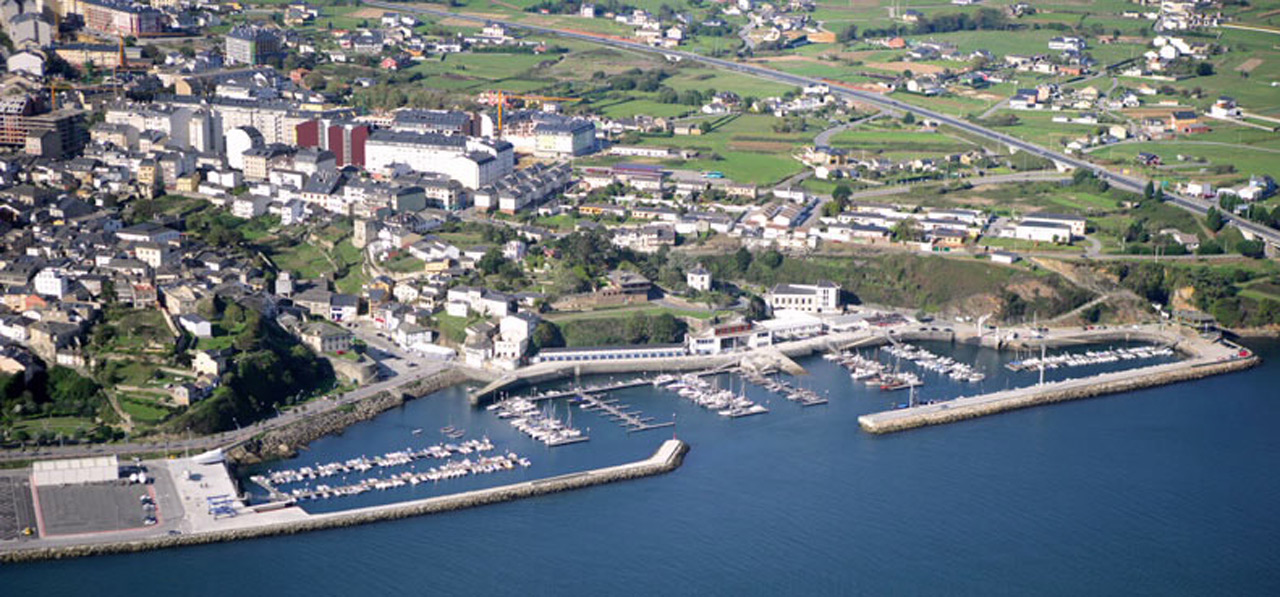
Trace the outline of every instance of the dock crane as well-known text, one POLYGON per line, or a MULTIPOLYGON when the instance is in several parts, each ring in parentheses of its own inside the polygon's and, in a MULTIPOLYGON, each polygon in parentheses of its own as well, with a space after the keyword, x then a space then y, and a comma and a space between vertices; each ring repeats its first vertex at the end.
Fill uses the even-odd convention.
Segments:
POLYGON ((581 98, 575 98, 534 95, 513 94, 502 91, 496 91, 494 94, 498 108, 497 126, 496 131, 497 135, 501 135, 503 128, 503 118, 504 110, 508 99, 517 99, 539 101, 576 102, 581 101, 581 98))

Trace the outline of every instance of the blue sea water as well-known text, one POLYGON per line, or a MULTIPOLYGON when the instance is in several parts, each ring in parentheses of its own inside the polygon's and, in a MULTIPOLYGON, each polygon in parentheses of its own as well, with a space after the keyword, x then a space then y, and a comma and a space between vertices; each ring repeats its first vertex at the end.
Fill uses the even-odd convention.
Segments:
MULTIPOLYGON (((752 386, 745 391, 772 410, 763 416, 728 421, 667 392, 643 386, 610 395, 659 420, 677 419, 676 433, 693 447, 682 467, 669 475, 442 515, 299 535, 131 555, 0 567, 0 595, 136 595, 140 591, 163 591, 181 595, 599 594, 916 594, 979 595, 1183 594, 1280 595, 1280 479, 1273 473, 1280 460, 1280 344, 1257 344, 1265 364, 1250 371, 1150 390, 1050 406, 887 436, 871 436, 859 430, 856 417, 906 399, 852 384, 842 368, 816 357, 802 362, 812 373, 796 381, 830 396, 830 404, 806 409, 752 386)), ((314 443, 298 459, 269 466, 289 468, 445 441, 437 430, 450 424, 532 459, 530 469, 309 503, 314 512, 416 498, 635 460, 649 455, 672 429, 627 434, 613 423, 560 401, 555 407, 562 418, 572 408, 575 426, 591 429, 588 443, 549 449, 519 434, 488 411, 467 406, 464 389, 453 387, 314 443)), ((952 384, 928 373, 921 399, 938 399, 1034 383, 1036 373, 1009 373, 999 365, 1010 357, 974 347, 925 346, 977 364, 990 375, 983 384, 952 384)), ((1099 369, 1050 371, 1047 378, 1079 376, 1099 369)), ((740 381, 723 375, 718 383, 736 388, 740 381)))

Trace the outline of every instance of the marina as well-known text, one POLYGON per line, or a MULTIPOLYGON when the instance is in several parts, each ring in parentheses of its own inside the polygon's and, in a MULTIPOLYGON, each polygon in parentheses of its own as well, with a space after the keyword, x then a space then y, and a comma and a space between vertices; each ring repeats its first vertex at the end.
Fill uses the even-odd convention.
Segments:
MULTIPOLYGON (((1044 379, 1048 356, 1036 361, 1042 378, 1035 385, 940 401, 912 401, 906 406, 886 411, 861 415, 857 420, 864 431, 877 434, 889 433, 931 425, 950 423, 1023 408, 1163 385, 1248 369, 1258 364, 1258 358, 1251 350, 1219 337, 1184 334, 1178 344, 1179 351, 1190 356, 1185 360, 1133 368, 1114 368, 1117 363, 1147 358, 1172 357, 1175 353, 1172 347, 1145 346, 1082 352, 1062 360, 1060 366, 1111 367, 1112 370, 1081 378, 1067 378, 1049 382, 1044 379)), ((1027 361, 1010 361, 1005 368, 1016 371, 1026 370, 1027 366, 1009 367, 1010 363, 1027 361)))
MULTIPOLYGON (((618 381, 610 380, 604 383, 585 385, 578 384, 568 389, 537 391, 536 387, 529 393, 522 397, 528 400, 538 402, 556 399, 573 398, 581 394, 602 394, 630 388, 664 384, 677 379, 673 374, 661 374, 654 377, 643 377, 618 381)), ((722 367, 703 371, 687 373, 684 376, 705 377, 724 372, 727 368, 722 367)))
POLYGON ((354 483, 343 485, 318 484, 313 487, 304 487, 283 491, 264 480, 259 483, 281 499, 301 501, 353 496, 376 490, 381 491, 427 483, 432 483, 474 475, 488 474, 513 470, 519 467, 528 468, 532 462, 513 453, 503 455, 489 456, 481 456, 474 460, 468 458, 458 461, 448 461, 426 471, 408 471, 382 478, 366 478, 354 483))
POLYGON ((555 447, 588 441, 590 438, 579 429, 572 427, 571 410, 568 423, 562 422, 554 416, 554 406, 545 412, 531 399, 516 397, 489 405, 486 409, 494 412, 498 418, 505 419, 516 429, 549 447, 555 447))
MULTIPOLYGON (((851 381, 852 373, 834 360, 804 357, 805 379, 818 392, 840 397, 811 417, 798 408, 769 405, 762 387, 745 387, 747 396, 774 410, 769 416, 730 423, 690 400, 675 400, 664 389, 631 386, 606 397, 650 414, 677 413, 681 438, 695 444, 699 458, 681 473, 631 490, 630 487, 593 491, 589 497, 564 494, 526 504, 360 529, 239 543, 192 552, 212 552, 247 560, 252 574, 266 575, 280 554, 297 552, 298 566, 317 559, 315 553, 352 552, 341 560, 323 558, 309 572, 326 583, 355 593, 368 582, 327 572, 341 563, 382 571, 390 565, 425 568, 417 579, 462 590, 477 584, 439 580, 439 566, 420 566, 421 559, 480 574, 462 554, 547 547, 547 536, 588 544, 599 530, 577 529, 563 521, 583 518, 616 519, 643 532, 620 534, 618 557, 642 557, 664 547, 686 559, 699 557, 703 549, 683 546, 667 540, 691 529, 713 532, 704 521, 722 515, 726 508, 744 512, 741 519, 724 519, 725 530, 750 541, 750 547, 724 541, 717 545, 729 558, 748 559, 761 551, 770 557, 822 559, 824 552, 846 551, 873 562, 878 552, 919 548, 924 541, 943 541, 948 566, 980 566, 965 548, 998 548, 1001 543, 975 544, 969 528, 1029 529, 1028 542, 1058 536, 1074 519, 1104 517, 1097 522, 1117 529, 1134 522, 1129 508, 1139 495, 1145 511, 1158 518, 1133 528, 1134 537, 1087 533, 1070 539, 1070 553, 1103 568, 1118 554, 1179 521, 1195 520, 1204 503, 1188 502, 1220 493, 1180 492, 1174 499, 1152 489, 1167 479, 1221 469, 1203 462, 1269 450, 1275 442, 1253 429, 1275 420, 1276 410, 1264 398, 1276 366, 1093 401, 1079 402, 934 428, 918 440, 903 438, 884 441, 851 428, 859 417, 908 401, 908 392, 883 392, 851 381), (901 528, 867 527, 855 542, 842 530, 863 524, 865 516, 889 518, 904 507, 930 517, 908 530, 919 538, 902 538, 901 528), (963 484, 948 512, 934 512, 937 478, 956 479, 963 484), (799 516, 807 528, 802 533, 758 523, 787 502, 787 516, 799 516), (1202 433, 1208 421, 1221 420, 1215 442, 1186 442, 1187 433, 1202 433), (1096 469, 1118 451, 1136 455, 1118 469, 1096 469), (689 514, 675 521, 652 515, 655 503, 689 514), (1072 512, 1070 520, 1042 519, 1043 507, 1072 512), (858 494, 870 511, 848 511, 847 496, 858 494), (1079 442, 1085 432, 1102 426, 1101 443, 1079 442), (1081 479, 1064 487, 1060 470, 1080 470, 1081 479), (410 556, 377 549, 392 541, 405 545, 410 556), (897 478, 897 483, 865 484, 864 478, 897 478), (744 497, 738 488, 754 483, 759 490, 744 497), (1028 474, 1028 461, 1052 463, 1028 474), (854 454, 860 457, 832 460, 824 454, 854 454), (1091 558, 1101 543, 1108 557, 1091 558), (963 528, 947 528, 947 521, 960 520, 963 528), (1081 503, 1105 503, 1105 511, 1081 503), (1187 454, 1204 456, 1188 465, 1187 454)), ((654 446, 616 424, 590 424, 591 441, 578 449, 535 454, 541 446, 508 424, 499 424, 496 411, 467 406, 466 387, 452 387, 314 443, 297 459, 271 462, 243 473, 265 473, 452 441, 411 439, 415 429, 430 437, 445 423, 470 430, 467 439, 485 434, 499 447, 533 458, 530 467, 350 495, 299 499, 300 505, 262 514, 245 510, 191 527, 183 522, 181 538, 204 541, 197 529, 256 529, 260 521, 294 518, 286 533, 316 527, 321 521, 365 519, 365 509, 417 510, 420 495, 432 503, 462 501, 462 495, 486 490, 468 504, 508 495, 508 487, 547 487, 543 479, 581 479, 581 472, 643 459, 654 446)), ((916 346, 971 364, 988 375, 983 387, 1027 386, 1030 375, 1010 372, 1006 361, 1020 359, 1014 352, 943 342, 916 342, 916 346)), ((920 371, 928 385, 918 389, 920 403, 974 395, 978 386, 920 371)), ((1119 377, 1141 361, 1120 362, 1046 372, 1046 387, 1069 378, 1119 377)), ((1211 474, 1212 484, 1237 489, 1257 488, 1264 475, 1240 481, 1240 470, 1211 474)), ((1238 516, 1241 525, 1275 520, 1263 495, 1238 516)), ((590 589, 617 588, 616 578, 588 567, 590 589)), ((553 583, 536 565, 512 564, 511 573, 553 583)), ((739 390, 736 374, 707 378, 708 388, 739 390)), ((312 489, 323 482, 330 490, 356 482, 341 475, 305 483, 312 489)), ((366 474, 384 481, 405 469, 373 469, 366 474)), ((161 565, 170 555, 137 555, 140 563, 161 565)), ((84 560, 84 569, 109 574, 114 567, 84 560)), ((210 495, 237 495, 233 486, 205 489, 210 495)), ((187 513, 205 519, 204 495, 187 513)), ((1196 527, 1197 537, 1216 537, 1213 528, 1196 527)), ((213 475, 182 484, 192 492, 213 475)), ((1203 549, 1189 544, 1179 550, 1189 557, 1203 549)), ((1053 567, 1038 561, 1037 574, 1050 574, 1053 567)), ((54 562, 60 569, 78 569, 76 562, 54 562)), ((229 586, 243 592, 247 584, 236 578, 229 586)), ((560 553, 565 566, 581 555, 560 553)), ((604 377, 582 377, 582 383, 603 383, 604 377)), ((872 576, 879 568, 864 564, 859 570, 872 576)), ((1171 371, 1186 363, 1161 360, 1171 371)), ((219 569, 221 557, 210 560, 207 570, 219 569)), ((555 407, 564 420, 564 402, 555 407)), ((782 584, 763 586, 785 592, 782 584)))
POLYGON ((1039 357, 1032 357, 1007 363, 1005 367, 1012 371, 1026 371, 1040 369, 1056 369, 1062 367, 1078 367, 1126 361, 1141 360, 1171 356, 1175 353, 1171 347, 1163 346, 1137 346, 1139 347, 1118 348, 1099 350, 1092 350, 1079 353, 1068 353, 1039 357))
POLYGON ((363 456, 339 462, 332 462, 290 469, 275 470, 265 475, 256 475, 252 477, 253 481, 260 484, 267 483, 274 486, 311 481, 341 475, 363 473, 379 467, 385 468, 405 466, 422 459, 445 459, 455 456, 492 451, 495 445, 487 438, 480 440, 470 440, 459 443, 438 444, 417 450, 410 448, 385 454, 371 458, 363 456))
POLYGON ((744 369, 740 371, 742 378, 749 382, 770 391, 781 395, 790 401, 795 402, 805 407, 827 404, 829 399, 810 389, 796 387, 784 380, 769 377, 762 374, 744 369))
POLYGON ((575 399, 581 410, 602 412, 608 417, 623 426, 629 433, 638 432, 674 426, 674 421, 655 423, 655 417, 644 417, 642 411, 628 411, 630 407, 615 399, 600 398, 586 393, 579 393, 575 399))
POLYGON ((835 361, 850 371, 850 377, 856 383, 860 383, 868 387, 877 388, 883 391, 894 391, 904 389, 910 389, 923 385, 922 381, 915 373, 898 371, 896 367, 891 370, 883 363, 875 359, 867 358, 856 352, 846 353, 829 353, 823 357, 835 361))
POLYGON ((769 413, 769 409, 749 399, 741 392, 736 394, 730 390, 723 390, 696 375, 685 375, 675 379, 659 378, 654 381, 655 387, 663 387, 678 394, 704 409, 709 410, 728 418, 741 418, 769 413))

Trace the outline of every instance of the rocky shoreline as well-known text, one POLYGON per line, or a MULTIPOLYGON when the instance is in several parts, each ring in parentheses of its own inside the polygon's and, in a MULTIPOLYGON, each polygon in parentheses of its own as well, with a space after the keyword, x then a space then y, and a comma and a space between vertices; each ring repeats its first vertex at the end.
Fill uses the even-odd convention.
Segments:
POLYGON ((271 430, 238 445, 227 452, 227 459, 234 465, 248 465, 296 456, 299 449, 316 440, 329 435, 340 433, 348 426, 371 419, 384 412, 403 405, 407 400, 427 395, 440 390, 473 379, 464 371, 457 368, 450 368, 430 377, 419 380, 396 389, 381 392, 359 402, 312 417, 308 417, 285 427, 271 430))

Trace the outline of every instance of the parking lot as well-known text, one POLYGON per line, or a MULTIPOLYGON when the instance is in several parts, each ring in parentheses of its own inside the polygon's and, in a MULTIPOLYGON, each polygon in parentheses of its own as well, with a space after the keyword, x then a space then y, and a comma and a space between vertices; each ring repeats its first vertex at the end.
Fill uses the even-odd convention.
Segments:
POLYGON ((148 511, 144 510, 140 496, 150 496, 149 486, 134 484, 117 484, 113 483, 40 487, 38 491, 39 509, 43 520, 45 536, 65 535, 131 529, 144 527, 148 511))
POLYGON ((16 539, 22 537, 22 530, 27 528, 36 529, 35 512, 32 502, 28 477, 24 475, 0 475, 0 541, 16 539))

